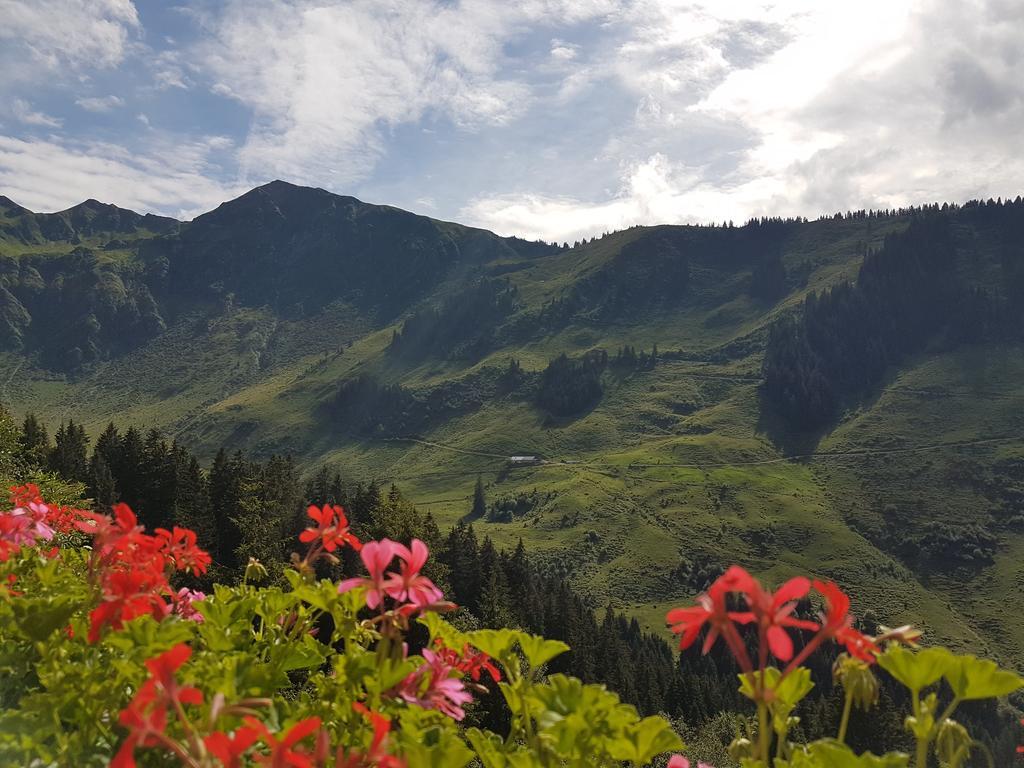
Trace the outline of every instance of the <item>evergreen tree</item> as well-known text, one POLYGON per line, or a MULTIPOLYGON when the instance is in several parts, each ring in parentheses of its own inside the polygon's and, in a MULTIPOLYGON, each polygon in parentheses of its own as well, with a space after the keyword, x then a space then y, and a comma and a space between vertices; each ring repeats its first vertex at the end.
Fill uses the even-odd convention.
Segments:
POLYGON ((22 454, 29 463, 34 466, 46 466, 51 449, 50 438, 46 426, 32 413, 28 413, 25 418, 23 423, 19 442, 22 450, 22 454))
POLYGON ((479 558, 480 584, 476 604, 476 614, 484 626, 498 628, 508 626, 511 622, 511 612, 509 602, 509 586, 497 552, 490 538, 486 537, 480 549, 479 558))
POLYGON ((116 460, 112 463, 108 461, 115 478, 120 495, 120 500, 135 509, 139 507, 141 499, 141 490, 143 483, 143 442, 140 432, 133 426, 128 429, 120 439, 116 452, 116 460))
POLYGON ((484 487, 482 477, 478 474, 474 491, 472 508, 470 514, 470 519, 479 519, 485 516, 487 511, 487 506, 484 487))
POLYGON ((55 444, 49 458, 50 469, 67 479, 86 483, 89 479, 89 464, 87 456, 88 440, 83 426, 76 424, 72 419, 66 424, 61 424, 55 437, 55 444))
POLYGON ((227 568, 235 568, 240 565, 236 558, 237 550, 241 543, 241 533, 235 520, 241 516, 241 487, 245 474, 245 465, 240 453, 229 459, 225 450, 221 447, 215 458, 209 474, 209 505, 216 532, 216 543, 212 552, 215 559, 227 568))
POLYGON ((87 491, 99 510, 109 510, 118 500, 117 485, 109 465, 101 452, 95 450, 90 461, 89 478, 87 486, 87 491))

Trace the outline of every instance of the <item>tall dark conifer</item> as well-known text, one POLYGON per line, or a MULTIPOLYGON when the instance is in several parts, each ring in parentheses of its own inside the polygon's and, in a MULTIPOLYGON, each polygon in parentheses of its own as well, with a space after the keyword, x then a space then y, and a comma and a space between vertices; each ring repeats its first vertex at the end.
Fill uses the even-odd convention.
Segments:
POLYGON ((46 466, 51 449, 51 444, 49 434, 45 424, 38 419, 32 412, 25 417, 19 442, 26 460, 34 466, 46 466))
POLYGON ((471 519, 475 520, 484 517, 487 511, 487 507, 485 491, 482 478, 479 474, 475 484, 472 508, 470 514, 471 519))

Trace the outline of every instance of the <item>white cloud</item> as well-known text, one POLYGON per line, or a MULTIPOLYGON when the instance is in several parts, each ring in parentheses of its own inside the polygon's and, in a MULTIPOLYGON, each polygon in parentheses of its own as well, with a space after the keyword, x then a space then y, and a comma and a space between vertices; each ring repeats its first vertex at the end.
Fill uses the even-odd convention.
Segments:
MULTIPOLYGON (((152 168, 173 175, 179 171, 159 143, 168 105, 194 105, 198 127, 182 143, 199 159, 175 178, 195 181, 197 201, 207 199, 221 177, 255 183, 276 177, 430 209, 437 215, 513 233, 562 240, 638 223, 737 220, 760 215, 813 215, 836 210, 1017 193, 1024 165, 1024 51, 1020 36, 1024 5, 1004 0, 945 3, 940 0, 868 0, 857 6, 806 0, 389 0, 233 0, 178 7, 198 38, 175 34, 183 47, 155 53, 145 45, 134 5, 127 0, 0 0, 0 70, 6 74, 8 133, 46 128, 62 134, 39 151, 73 169, 79 156, 125 165, 117 179, 147 185, 139 171, 148 161, 122 157, 46 113, 72 77, 85 82, 93 69, 121 66, 126 80, 141 72, 149 114, 162 116, 155 128, 143 113, 125 124, 124 142, 138 141, 152 168), (211 94, 233 101, 228 120, 209 110, 211 94), (56 84, 53 94, 35 89, 48 78, 56 84), (220 134, 240 123, 250 126, 229 137, 220 134)), ((78 98, 79 108, 96 111, 124 106, 118 96, 78 98)), ((61 197, 51 178, 40 172, 39 199, 61 197)), ((165 210, 193 210, 182 187, 165 210)))
POLYGON ((25 100, 21 99, 15 99, 12 103, 11 111, 16 120, 26 125, 35 126, 56 128, 61 126, 63 122, 62 120, 33 109, 31 104, 25 100))
POLYGON ((37 79, 44 73, 58 72, 66 68, 108 68, 118 65, 125 56, 131 34, 139 29, 138 15, 132 0, 0 0, 0 39, 3 52, 0 58, 6 77, 18 80, 37 79))
POLYGON ((73 143, 56 140, 22 139, 0 135, 0 187, 3 193, 20 204, 37 211, 63 210, 88 198, 95 198, 141 212, 155 212, 187 219, 245 191, 240 185, 222 185, 213 179, 220 174, 209 163, 210 148, 206 142, 177 143, 169 139, 154 142, 143 152, 134 152, 112 144, 96 142, 73 143))
POLYGON ((231 3, 216 24, 216 41, 203 48, 201 57, 214 81, 213 89, 249 105, 257 118, 241 153, 246 174, 256 177, 282 176, 338 186, 366 177, 380 158, 392 129, 432 114, 448 119, 462 131, 507 124, 528 109, 532 93, 523 78, 503 73, 504 44, 537 23, 580 21, 611 12, 615 4, 602 0, 579 2, 540 0, 520 4, 495 1, 451 3, 428 0, 396 0, 385 5, 373 0, 282 4, 251 0, 231 3))
POLYGON ((556 38, 551 41, 550 55, 553 60, 561 62, 568 62, 573 60, 577 57, 579 49, 578 46, 556 38))
POLYGON ((459 213, 466 223, 487 228, 505 235, 518 235, 552 241, 574 240, 639 224, 683 222, 700 223, 720 223, 730 217, 722 217, 722 211, 771 200, 781 207, 786 201, 782 191, 770 180, 755 179, 718 184, 702 179, 700 170, 674 164, 666 156, 657 154, 624 169, 621 188, 604 201, 590 202, 570 197, 553 198, 534 194, 481 198, 473 201, 459 213))
POLYGON ((152 71, 154 83, 158 89, 177 88, 186 89, 191 85, 181 62, 181 53, 176 50, 166 50, 147 58, 147 64, 152 71))
POLYGON ((107 112, 124 105, 124 101, 121 97, 114 95, 109 95, 104 97, 82 97, 75 100, 75 104, 88 111, 100 113, 107 112))
POLYGON ((701 5, 664 0, 634 5, 625 39, 617 47, 614 62, 599 63, 636 97, 636 118, 619 135, 609 136, 593 162, 620 164, 618 187, 593 199, 545 195, 542 190, 478 193, 461 213, 476 225, 559 240, 640 223, 738 220, 761 215, 815 215, 840 210, 1019 194, 1024 171, 1024 135, 1015 127, 1024 123, 1024 52, 1019 34, 1024 8, 995 0, 970 4, 876 0, 855 7, 804 1, 764 7, 758 1, 701 5), (717 126, 708 141, 698 130, 703 120, 717 126), (742 142, 732 147, 725 137, 731 134, 742 142), (693 142, 704 142, 703 150, 692 152, 693 142))

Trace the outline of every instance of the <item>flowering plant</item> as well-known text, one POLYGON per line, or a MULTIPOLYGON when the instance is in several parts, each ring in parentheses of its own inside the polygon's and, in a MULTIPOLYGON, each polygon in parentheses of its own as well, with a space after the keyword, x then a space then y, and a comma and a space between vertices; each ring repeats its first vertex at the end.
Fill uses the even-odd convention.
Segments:
POLYGON ((911 765, 909 755, 898 753, 856 755, 845 743, 852 707, 868 710, 878 699, 879 683, 872 670, 877 666, 909 690, 912 709, 905 722, 916 746, 914 768, 928 768, 930 752, 947 768, 962 768, 974 752, 985 753, 987 748, 951 717, 964 701, 1006 696, 1024 686, 1024 678, 971 655, 957 655, 943 648, 916 649, 920 633, 908 626, 892 629, 882 627, 878 635, 869 637, 855 628, 848 596, 834 583, 795 577, 771 593, 740 566, 732 566, 699 597, 695 606, 670 610, 665 618, 673 633, 680 635, 680 649, 691 647, 705 629, 704 654, 721 638, 740 667, 740 692, 756 705, 757 718, 749 736, 737 737, 729 751, 743 768, 857 768, 899 768, 911 765), (801 665, 828 641, 845 648, 834 665, 835 679, 844 688, 844 707, 837 737, 808 744, 795 744, 788 737, 800 720, 793 713, 814 687, 809 669, 801 665), (814 591, 824 603, 817 622, 794 616, 799 603, 814 591), (940 706, 940 680, 951 696, 945 707, 940 706), (798 637, 803 645, 797 650, 793 637, 798 637), (781 669, 770 663, 772 659, 780 663, 781 669))
MULTIPOLYGON (((11 508, 0 513, 0 765, 180 765, 192 768, 232 768, 253 765, 350 768, 482 765, 487 768, 644 765, 684 746, 663 717, 643 717, 603 687, 546 671, 547 664, 569 648, 563 643, 512 629, 459 630, 442 617, 455 607, 423 570, 431 554, 425 542, 359 541, 340 507, 308 508, 312 524, 298 536, 306 552, 295 555, 281 585, 263 585, 268 571, 252 560, 240 584, 199 592, 186 581, 206 573, 212 561, 190 530, 175 527, 146 532, 126 505, 116 505, 110 515, 46 503, 34 485, 12 489, 11 508), (498 691, 509 713, 503 733, 466 726, 478 693, 498 691), (338 582, 317 577, 319 563, 347 548, 358 554, 367 575, 338 582)), ((752 702, 757 713, 729 750, 742 768, 927 768, 933 753, 946 768, 959 768, 986 749, 953 717, 960 703, 1005 695, 1019 688, 1024 680, 990 662, 938 648, 917 649, 918 632, 906 627, 865 635, 854 625, 848 597, 834 583, 794 577, 772 593, 742 568, 732 567, 689 607, 669 611, 667 621, 685 649, 702 639, 705 653, 721 641, 740 666, 740 692, 752 702), (905 722, 917 753, 855 754, 845 743, 852 708, 870 709, 879 696, 878 668, 907 689, 911 710, 905 722), (829 643, 843 648, 833 672, 844 692, 844 709, 836 738, 800 744, 795 737, 800 703, 814 687, 807 660, 829 643), (813 595, 823 606, 816 620, 797 609, 813 595)), ((667 760, 668 768, 689 768, 693 763, 678 753, 667 760)))
POLYGON ((217 585, 205 596, 181 581, 205 573, 211 561, 188 529, 144 531, 129 507, 117 505, 110 515, 46 504, 32 486, 15 489, 10 510, 0 515, 0 765, 178 765, 207 768, 255 765, 340 768, 458 766, 477 760, 486 767, 643 764, 683 745, 663 718, 643 717, 602 687, 544 672, 545 664, 568 648, 562 643, 510 629, 461 632, 441 618, 454 607, 422 570, 430 555, 425 542, 358 541, 339 507, 309 508, 312 525, 299 535, 306 549, 285 572, 286 585, 260 586, 267 571, 253 561, 238 586, 217 585), (460 725, 485 684, 500 690, 513 716, 507 734, 460 725), (316 577, 317 563, 345 547, 357 551, 369 574, 337 583, 316 577), (430 637, 427 646, 414 653, 410 641, 416 628, 430 637))

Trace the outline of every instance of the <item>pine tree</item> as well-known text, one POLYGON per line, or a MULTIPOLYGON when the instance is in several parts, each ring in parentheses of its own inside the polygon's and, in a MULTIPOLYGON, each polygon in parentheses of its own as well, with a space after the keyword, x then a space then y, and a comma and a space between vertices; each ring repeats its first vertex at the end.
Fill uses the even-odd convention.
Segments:
POLYGON ((89 480, 87 486, 88 492, 99 510, 107 510, 118 501, 117 485, 106 459, 100 451, 95 451, 90 461, 89 480))
POLYGON ((476 614, 485 627, 500 628, 510 625, 511 615, 509 600, 509 587, 496 550, 491 540, 488 536, 481 545, 479 558, 480 584, 477 600, 477 609, 476 614))
POLYGON ((49 463, 51 470, 59 474, 66 479, 83 482, 87 482, 89 478, 89 464, 87 456, 88 438, 83 427, 71 420, 66 424, 62 424, 55 437, 55 445, 50 454, 49 463))
POLYGON ((143 450, 143 443, 141 435, 135 427, 130 427, 121 438, 117 451, 116 460, 112 463, 108 462, 114 475, 120 495, 120 500, 135 509, 139 507, 143 477, 142 472, 143 450))
POLYGON ((46 426, 32 412, 25 417, 19 442, 25 459, 33 466, 46 466, 51 449, 50 439, 46 426))
POLYGON ((241 534, 235 522, 240 513, 241 484, 244 476, 244 463, 239 453, 233 459, 229 459, 225 450, 221 447, 215 458, 209 474, 209 503, 215 529, 216 543, 213 549, 213 557, 226 567, 233 568, 239 565, 236 559, 236 550, 241 542, 241 534))
POLYGON ((478 475, 474 491, 473 501, 470 518, 475 520, 484 517, 487 511, 487 507, 484 487, 482 477, 478 475))

